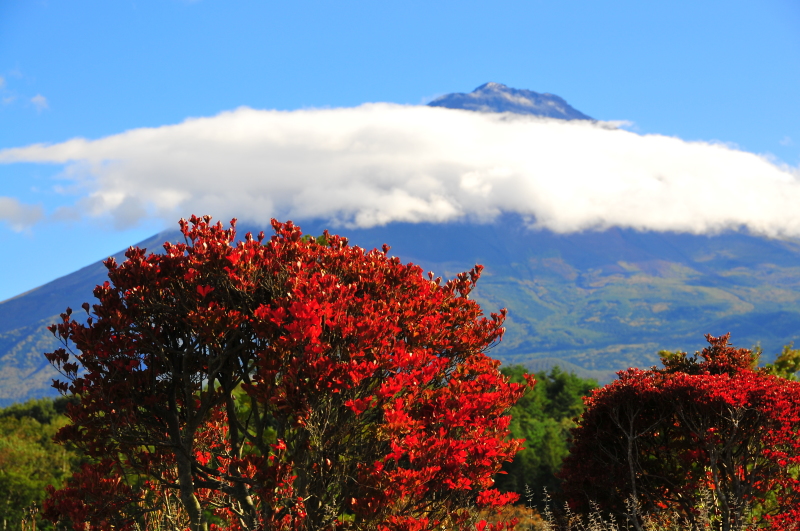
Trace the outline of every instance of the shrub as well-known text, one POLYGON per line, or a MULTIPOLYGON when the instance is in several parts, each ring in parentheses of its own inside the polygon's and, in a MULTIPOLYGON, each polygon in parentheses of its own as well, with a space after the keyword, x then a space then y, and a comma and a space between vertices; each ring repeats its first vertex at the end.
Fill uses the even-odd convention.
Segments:
POLYGON ((46 355, 65 377, 53 385, 79 402, 66 410, 71 422, 57 434, 60 441, 74 443, 93 459, 61 490, 51 490, 44 512, 52 519, 72 523, 75 529, 132 528, 143 525, 194 529, 342 529, 428 530, 444 525, 462 528, 471 522, 470 506, 501 507, 516 497, 493 489, 491 476, 518 451, 520 441, 508 438, 508 410, 530 384, 510 384, 484 351, 502 337, 505 311, 484 318, 480 307, 468 297, 480 275, 480 266, 445 283, 388 255, 388 247, 367 252, 327 233, 321 241, 303 237, 298 227, 273 221, 275 235, 266 241, 263 233, 235 244, 235 219, 230 230, 195 217, 180 224, 187 243, 164 244, 164 253, 147 255, 145 249, 129 248, 124 263, 107 260, 109 281, 93 290, 98 304, 83 306, 89 318, 79 321, 68 308, 52 331, 67 347, 46 355))
POLYGON ((699 517, 698 507, 706 507, 714 530, 754 528, 794 529, 800 519, 800 483, 797 478, 800 461, 800 383, 755 370, 756 356, 749 350, 730 347, 728 335, 719 337, 706 336, 710 346, 693 356, 664 353, 663 367, 646 370, 631 369, 619 373, 617 380, 593 393, 586 401, 587 409, 573 433, 574 444, 562 470, 565 492, 572 508, 582 514, 590 510, 590 499, 641 530, 646 514, 671 513, 693 526, 699 517))

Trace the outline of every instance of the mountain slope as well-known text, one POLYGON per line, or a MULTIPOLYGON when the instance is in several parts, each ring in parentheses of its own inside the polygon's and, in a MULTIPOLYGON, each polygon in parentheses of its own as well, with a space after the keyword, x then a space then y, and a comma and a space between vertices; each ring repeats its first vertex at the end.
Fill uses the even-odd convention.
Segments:
MULTIPOLYGON (((521 218, 507 215, 493 224, 396 224, 368 229, 337 230, 355 244, 369 249, 389 243, 393 254, 448 278, 481 262, 486 268, 474 296, 488 312, 508 307, 507 335, 490 354, 507 363, 523 363, 538 370, 557 364, 606 381, 620 368, 654 365, 659 349, 694 350, 702 346, 704 333, 720 334, 732 331, 735 344, 748 347, 760 341, 768 354, 777 352, 783 344, 800 338, 800 244, 733 233, 709 237, 667 233, 643 233, 619 229, 563 235, 527 229, 521 218)), ((54 373, 40 354, 58 346, 44 326, 51 324, 68 305, 77 309, 83 301, 93 302, 92 288, 105 280, 105 269, 99 262, 0 305, 0 404, 46 394, 54 373)), ((177 231, 167 231, 139 244, 158 253, 162 242, 179 238, 177 231)), ((299 223, 306 233, 317 235, 328 226, 319 221, 299 223)), ((259 228, 240 227, 240 235, 249 230, 256 232, 259 228)))
MULTIPOLYGON (((535 360, 554 359, 587 369, 605 371, 597 376, 608 378, 611 372, 629 366, 647 366, 656 362, 658 349, 695 349, 702 346, 704 333, 721 334, 731 331, 736 344, 749 347, 760 341, 768 354, 777 352, 783 344, 798 339, 800 326, 800 243, 766 239, 738 233, 707 236, 667 233, 643 233, 620 229, 564 235, 526 229, 521 219, 508 215, 494 224, 395 224, 380 228, 347 231, 353 242, 372 248, 387 241, 404 261, 413 261, 449 278, 479 262, 487 267, 475 295, 487 311, 509 308, 508 334, 492 354, 505 362, 531 363, 535 360)), ((305 229, 317 234, 323 226, 306 225, 305 229)))
MULTIPOLYGON (((92 289, 107 280, 106 269, 101 260, 77 271, 10 299, 0 302, 0 408, 14 402, 45 396, 54 396, 55 392, 49 387, 52 379, 57 377, 57 373, 49 365, 42 354, 62 346, 45 327, 59 320, 59 314, 69 307, 79 310, 82 302, 93 302, 92 289)), ((179 233, 174 230, 160 233, 137 244, 157 252, 161 244, 168 239, 175 239, 179 233)), ((114 255, 118 261, 124 260, 124 250, 114 255)))

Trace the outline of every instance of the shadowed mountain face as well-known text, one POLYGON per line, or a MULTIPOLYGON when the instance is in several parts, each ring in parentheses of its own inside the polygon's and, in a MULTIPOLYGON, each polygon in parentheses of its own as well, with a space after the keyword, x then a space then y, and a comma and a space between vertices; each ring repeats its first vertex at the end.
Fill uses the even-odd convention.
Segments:
MULTIPOLYGON (((705 345, 703 335, 731 333, 733 343, 748 348, 760 342, 770 359, 785 344, 800 338, 800 242, 772 240, 737 233, 709 236, 612 230, 561 235, 547 231, 529 230, 518 216, 507 216, 492 224, 395 224, 379 228, 343 231, 356 244, 371 248, 389 242, 393 254, 449 278, 479 263, 486 267, 474 295, 487 313, 505 307, 509 309, 506 338, 490 354, 507 363, 523 363, 535 369, 557 364, 603 381, 611 379, 615 371, 632 366, 647 367, 657 363, 659 349, 697 351, 705 345)), ((322 225, 304 224, 303 229, 313 234, 321 233, 322 225)))
MULTIPOLYGON (((95 302, 92 293, 95 286, 107 280, 106 269, 100 261, 13 298, 0 302, 0 387, 0 407, 32 398, 57 395, 50 387, 51 379, 59 377, 42 354, 62 346, 45 327, 59 321, 59 314, 69 306, 79 312, 82 302, 95 302)), ((158 234, 138 244, 155 252, 162 250, 159 246, 168 239, 176 240, 180 233, 176 230, 158 234)), ((124 260, 124 250, 114 256, 120 262, 124 260)))
POLYGON ((524 114, 569 120, 593 120, 590 117, 576 110, 560 97, 547 93, 542 94, 528 90, 510 88, 502 84, 490 82, 480 86, 470 93, 453 93, 438 98, 428 103, 429 106, 468 110, 482 112, 509 112, 517 114, 524 114))
MULTIPOLYGON (((604 231, 561 235, 546 231, 530 230, 521 217, 508 215, 493 223, 395 224, 367 229, 335 229, 320 221, 296 220, 306 233, 319 236, 325 228, 348 237, 352 243, 371 250, 388 242, 394 255, 449 279, 479 263, 486 267, 474 295, 487 313, 509 308, 506 337, 489 354, 507 363, 522 363, 538 371, 556 364, 602 381, 611 380, 614 371, 633 366, 647 367, 656 363, 659 349, 695 351, 703 347, 703 333, 718 335, 731 331, 734 344, 749 347, 760 342, 769 358, 800 334, 800 242, 771 240, 739 233, 705 236, 612 229, 604 231)), ((83 301, 93 303, 92 288, 106 280, 105 267, 98 261, 85 268, 0 304, 0 406, 30 398, 52 395, 51 379, 58 376, 41 354, 60 346, 46 329, 68 305, 78 311, 83 301)), ((497 112, 520 112, 567 119, 589 119, 556 96, 512 89, 496 84, 486 84, 470 94, 454 94, 437 99, 431 105, 497 112)), ((180 239, 177 229, 160 233, 138 245, 158 253, 164 241, 180 239)), ((260 228, 240 226, 239 235, 260 228)), ((122 251, 115 258, 124 260, 122 251)))

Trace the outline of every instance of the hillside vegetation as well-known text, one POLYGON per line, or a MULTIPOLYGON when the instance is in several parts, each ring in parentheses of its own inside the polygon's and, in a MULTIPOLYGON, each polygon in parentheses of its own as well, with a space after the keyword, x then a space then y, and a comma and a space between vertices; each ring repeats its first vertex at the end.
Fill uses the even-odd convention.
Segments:
MULTIPOLYGON (((648 367, 656 363, 659 350, 678 350, 694 344, 699 330, 718 335, 731 332, 738 345, 750 347, 760 343, 767 353, 778 352, 783 344, 800 340, 796 325, 800 318, 800 245, 794 241, 771 240, 739 233, 703 236, 618 230, 561 235, 526 228, 524 220, 509 216, 491 224, 395 224, 369 229, 346 230, 351 243, 370 249, 390 242, 392 254, 448 278, 479 263, 486 267, 474 296, 487 312, 508 308, 507 335, 490 353, 505 364, 521 364, 540 373, 555 365, 602 383, 612 380, 616 371, 632 366, 648 367)), ((105 268, 98 263, 0 305, 0 405, 53 394, 49 381, 56 376, 40 355, 59 346, 45 329, 65 307, 79 308, 83 302, 94 303, 91 290, 105 279, 105 268)), ((164 232, 140 244, 157 252, 165 240, 178 241, 178 233, 164 232)), ((327 226, 318 222, 302 223, 304 231, 319 235, 327 226)))
POLYGON ((46 493, 45 489, 49 484, 58 487, 76 470, 79 460, 77 453, 53 442, 53 437, 58 429, 67 424, 67 419, 64 413, 67 402, 66 398, 34 400, 0 409, 0 518, 2 529, 19 530, 23 520, 37 521, 40 529, 49 529, 53 526, 36 516, 46 493))

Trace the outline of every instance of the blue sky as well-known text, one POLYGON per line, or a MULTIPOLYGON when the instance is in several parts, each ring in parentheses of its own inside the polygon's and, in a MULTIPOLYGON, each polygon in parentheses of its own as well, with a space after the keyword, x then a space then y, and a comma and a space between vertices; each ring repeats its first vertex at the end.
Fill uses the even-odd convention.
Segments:
MULTIPOLYGON (((673 149, 663 137, 654 145, 648 135, 726 144, 731 152, 702 155, 720 176, 732 166, 773 174, 772 181, 797 177, 800 155, 800 5, 794 0, 675 2, 518 1, 502 2, 240 2, 162 0, 129 2, 1 0, 0 11, 0 153, 37 144, 60 146, 69 139, 110 140, 77 150, 53 149, 40 156, 29 150, 0 164, 0 215, 0 243, 7 252, 0 262, 0 301, 86 265, 168 226, 174 210, 149 202, 146 192, 131 198, 125 216, 85 199, 100 194, 107 199, 130 192, 124 184, 174 169, 181 159, 161 159, 152 154, 157 146, 127 132, 144 127, 163 135, 163 146, 184 146, 201 133, 164 128, 192 118, 208 118, 244 106, 258 110, 312 110, 310 115, 293 114, 289 125, 276 125, 276 114, 235 115, 237 132, 245 122, 282 130, 313 120, 329 123, 319 138, 331 139, 331 131, 358 121, 363 114, 324 114, 325 109, 354 108, 371 101, 417 106, 445 92, 468 92, 487 81, 559 95, 579 110, 601 121, 627 121, 625 137, 586 132, 586 141, 620 154, 653 150, 653 160, 696 162, 691 143, 673 149), (100 152, 123 161, 114 173, 89 167, 105 164, 100 152), (756 154, 773 166, 741 156, 756 154), (10 216, 15 207, 25 215, 10 216)), ((449 212, 485 215, 448 196, 445 190, 391 219, 414 215, 449 221, 449 212), (448 203, 437 211, 432 205, 439 200, 448 203)), ((475 173, 463 169, 459 182, 481 187, 530 166, 526 159, 505 169, 484 159, 475 161, 475 173)), ((599 215, 586 221, 555 220, 551 228, 637 223, 599 215)), ((206 161, 224 178, 225 158, 238 150, 236 142, 216 143, 216 158, 206 161)), ((353 172, 341 156, 325 160, 322 166, 294 169, 289 156, 281 167, 288 172, 319 171, 337 164, 353 172)), ((777 231, 772 220, 731 220, 754 230, 777 231)), ((165 197, 195 185, 185 176, 158 193, 165 197)), ((455 124, 442 125, 434 115, 419 118, 430 130, 453 131, 455 124)), ((494 199, 497 209, 508 208, 507 195, 524 181, 510 179, 505 194, 494 199)), ((506 135, 488 121, 469 122, 485 135, 506 135)), ((726 182, 717 176, 698 190, 711 196, 726 182)), ((742 170, 734 182, 745 197, 752 178, 742 170)), ((380 108, 364 120, 396 116, 396 108, 380 108)), ((408 156, 458 149, 430 144, 408 156)), ((194 193, 182 208, 214 205, 194 193)), ((770 195, 755 200, 760 209, 778 209, 770 195)), ((519 133, 534 139, 544 133, 532 126, 519 133)), ((219 211, 227 215, 239 199, 234 195, 219 211)), ((662 170, 678 180, 685 166, 662 170)), ((286 192, 289 202, 306 193, 300 188, 286 192)), ((252 179, 232 183, 244 190, 257 184, 252 179)), ((721 216, 707 221, 713 227, 730 223, 721 216)), ((187 169, 195 158, 192 145, 187 148, 187 169)), ((663 230, 702 230, 667 224, 663 230)), ((353 223, 363 211, 363 207, 345 219, 353 223)), ((398 145, 394 140, 380 148, 387 152, 398 145)), ((220 131, 219 122, 210 121, 206 128, 220 131)), ((514 151, 503 151, 504 160, 517 157, 514 151)), ((299 179, 308 190, 318 183, 299 179)), ((405 205, 411 192, 399 190, 405 205)), ((793 198, 793 190, 774 192, 793 198)))

